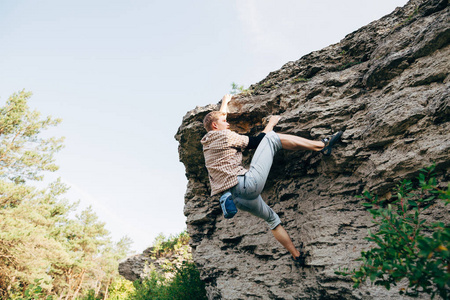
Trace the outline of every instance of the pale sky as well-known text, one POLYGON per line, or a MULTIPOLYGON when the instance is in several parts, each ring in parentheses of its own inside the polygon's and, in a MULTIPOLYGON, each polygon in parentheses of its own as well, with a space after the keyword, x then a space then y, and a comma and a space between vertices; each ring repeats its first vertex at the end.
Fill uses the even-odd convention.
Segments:
POLYGON ((166 235, 179 233, 186 227, 183 213, 184 197, 187 181, 184 174, 184 166, 179 162, 177 144, 174 137, 185 113, 196 107, 218 102, 224 94, 230 92, 232 82, 247 86, 257 82, 289 61, 297 60, 304 55, 340 41, 348 34, 406 4, 406 0, 296 0, 228 0, 176 1, 126 0, 0 0, 0 104, 3 105, 10 95, 23 89, 33 92, 29 105, 47 115, 64 119, 62 124, 47 134, 66 137, 65 148, 56 156, 60 171, 45 177, 49 181, 59 177, 72 187, 67 197, 73 201, 81 200, 81 208, 91 205, 110 232, 115 241, 126 235, 134 241, 133 250, 140 252, 150 245, 160 231, 166 235))

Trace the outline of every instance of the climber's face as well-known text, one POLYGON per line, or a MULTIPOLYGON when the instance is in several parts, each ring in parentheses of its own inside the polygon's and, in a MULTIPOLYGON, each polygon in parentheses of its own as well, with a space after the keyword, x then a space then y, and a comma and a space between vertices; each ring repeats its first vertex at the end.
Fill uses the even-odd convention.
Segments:
POLYGON ((226 119, 226 115, 220 115, 217 121, 213 122, 212 124, 214 129, 212 130, 217 130, 217 131, 229 129, 230 126, 226 119))

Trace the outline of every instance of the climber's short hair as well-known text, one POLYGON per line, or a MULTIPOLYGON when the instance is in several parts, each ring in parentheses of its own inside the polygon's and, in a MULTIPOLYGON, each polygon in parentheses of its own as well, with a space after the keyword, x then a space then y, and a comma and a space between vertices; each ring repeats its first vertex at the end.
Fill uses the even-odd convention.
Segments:
POLYGON ((209 113, 208 113, 203 120, 203 123, 205 128, 208 132, 212 130, 213 130, 212 123, 217 121, 219 118, 219 116, 226 115, 226 113, 219 111, 213 111, 209 113))

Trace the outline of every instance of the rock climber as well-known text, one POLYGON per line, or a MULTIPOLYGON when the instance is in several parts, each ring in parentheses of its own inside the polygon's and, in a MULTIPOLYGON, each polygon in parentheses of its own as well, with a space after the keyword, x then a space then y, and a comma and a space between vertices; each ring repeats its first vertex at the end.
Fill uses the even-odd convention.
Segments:
POLYGON ((295 263, 304 266, 306 262, 306 257, 302 245, 297 249, 286 231, 281 224, 280 218, 263 200, 260 195, 266 182, 276 152, 281 149, 294 150, 308 150, 321 152, 325 155, 330 155, 333 147, 342 135, 342 131, 320 141, 315 141, 292 135, 276 133, 272 130, 279 121, 281 116, 271 116, 263 131, 257 136, 247 136, 238 134, 230 130, 230 126, 227 120, 227 107, 233 96, 228 94, 223 97, 221 106, 219 111, 212 111, 206 115, 203 122, 207 133, 201 140, 204 154, 206 167, 208 171, 211 188, 211 197, 218 194, 231 193, 230 198, 236 207, 241 210, 246 211, 266 221, 275 239, 290 252, 295 263), (242 153, 243 149, 256 149, 251 162, 249 169, 245 169, 242 165, 242 153))

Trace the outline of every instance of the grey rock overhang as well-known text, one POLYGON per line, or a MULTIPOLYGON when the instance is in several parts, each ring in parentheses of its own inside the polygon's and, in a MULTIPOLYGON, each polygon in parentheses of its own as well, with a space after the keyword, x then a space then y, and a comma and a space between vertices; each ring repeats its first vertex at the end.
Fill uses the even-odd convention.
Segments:
MULTIPOLYGON (((275 299, 371 299, 398 297, 395 290, 390 292, 370 286, 354 291, 348 279, 334 275, 334 270, 354 264, 353 259, 368 246, 364 238, 372 224, 369 215, 355 196, 367 189, 384 196, 400 179, 416 177, 419 169, 435 162, 440 182, 448 184, 450 160, 450 76, 450 17, 448 1, 426 1, 414 0, 390 14, 348 35, 339 43, 311 53, 272 72, 262 81, 249 87, 250 93, 238 96, 231 104, 228 118, 233 130, 243 134, 255 134, 263 128, 263 117, 276 114, 281 115, 282 119, 274 131, 298 135, 312 139, 319 139, 341 129, 345 130, 342 142, 329 158, 316 153, 282 151, 277 154, 262 197, 280 216, 285 227, 296 243, 303 242, 310 253, 307 269, 297 269, 292 265, 287 254, 268 232, 264 222, 241 211, 230 221, 222 217, 217 197, 211 197, 200 140, 204 134, 202 119, 210 111, 218 108, 218 104, 198 107, 186 114, 176 135, 179 146, 180 159, 185 165, 188 182, 184 212, 186 216, 194 258, 207 285, 209 299, 241 299, 250 298, 275 299)), ((436 205, 430 218, 449 220, 449 208, 436 205)), ((249 163, 252 153, 246 153, 244 164, 249 163)))

